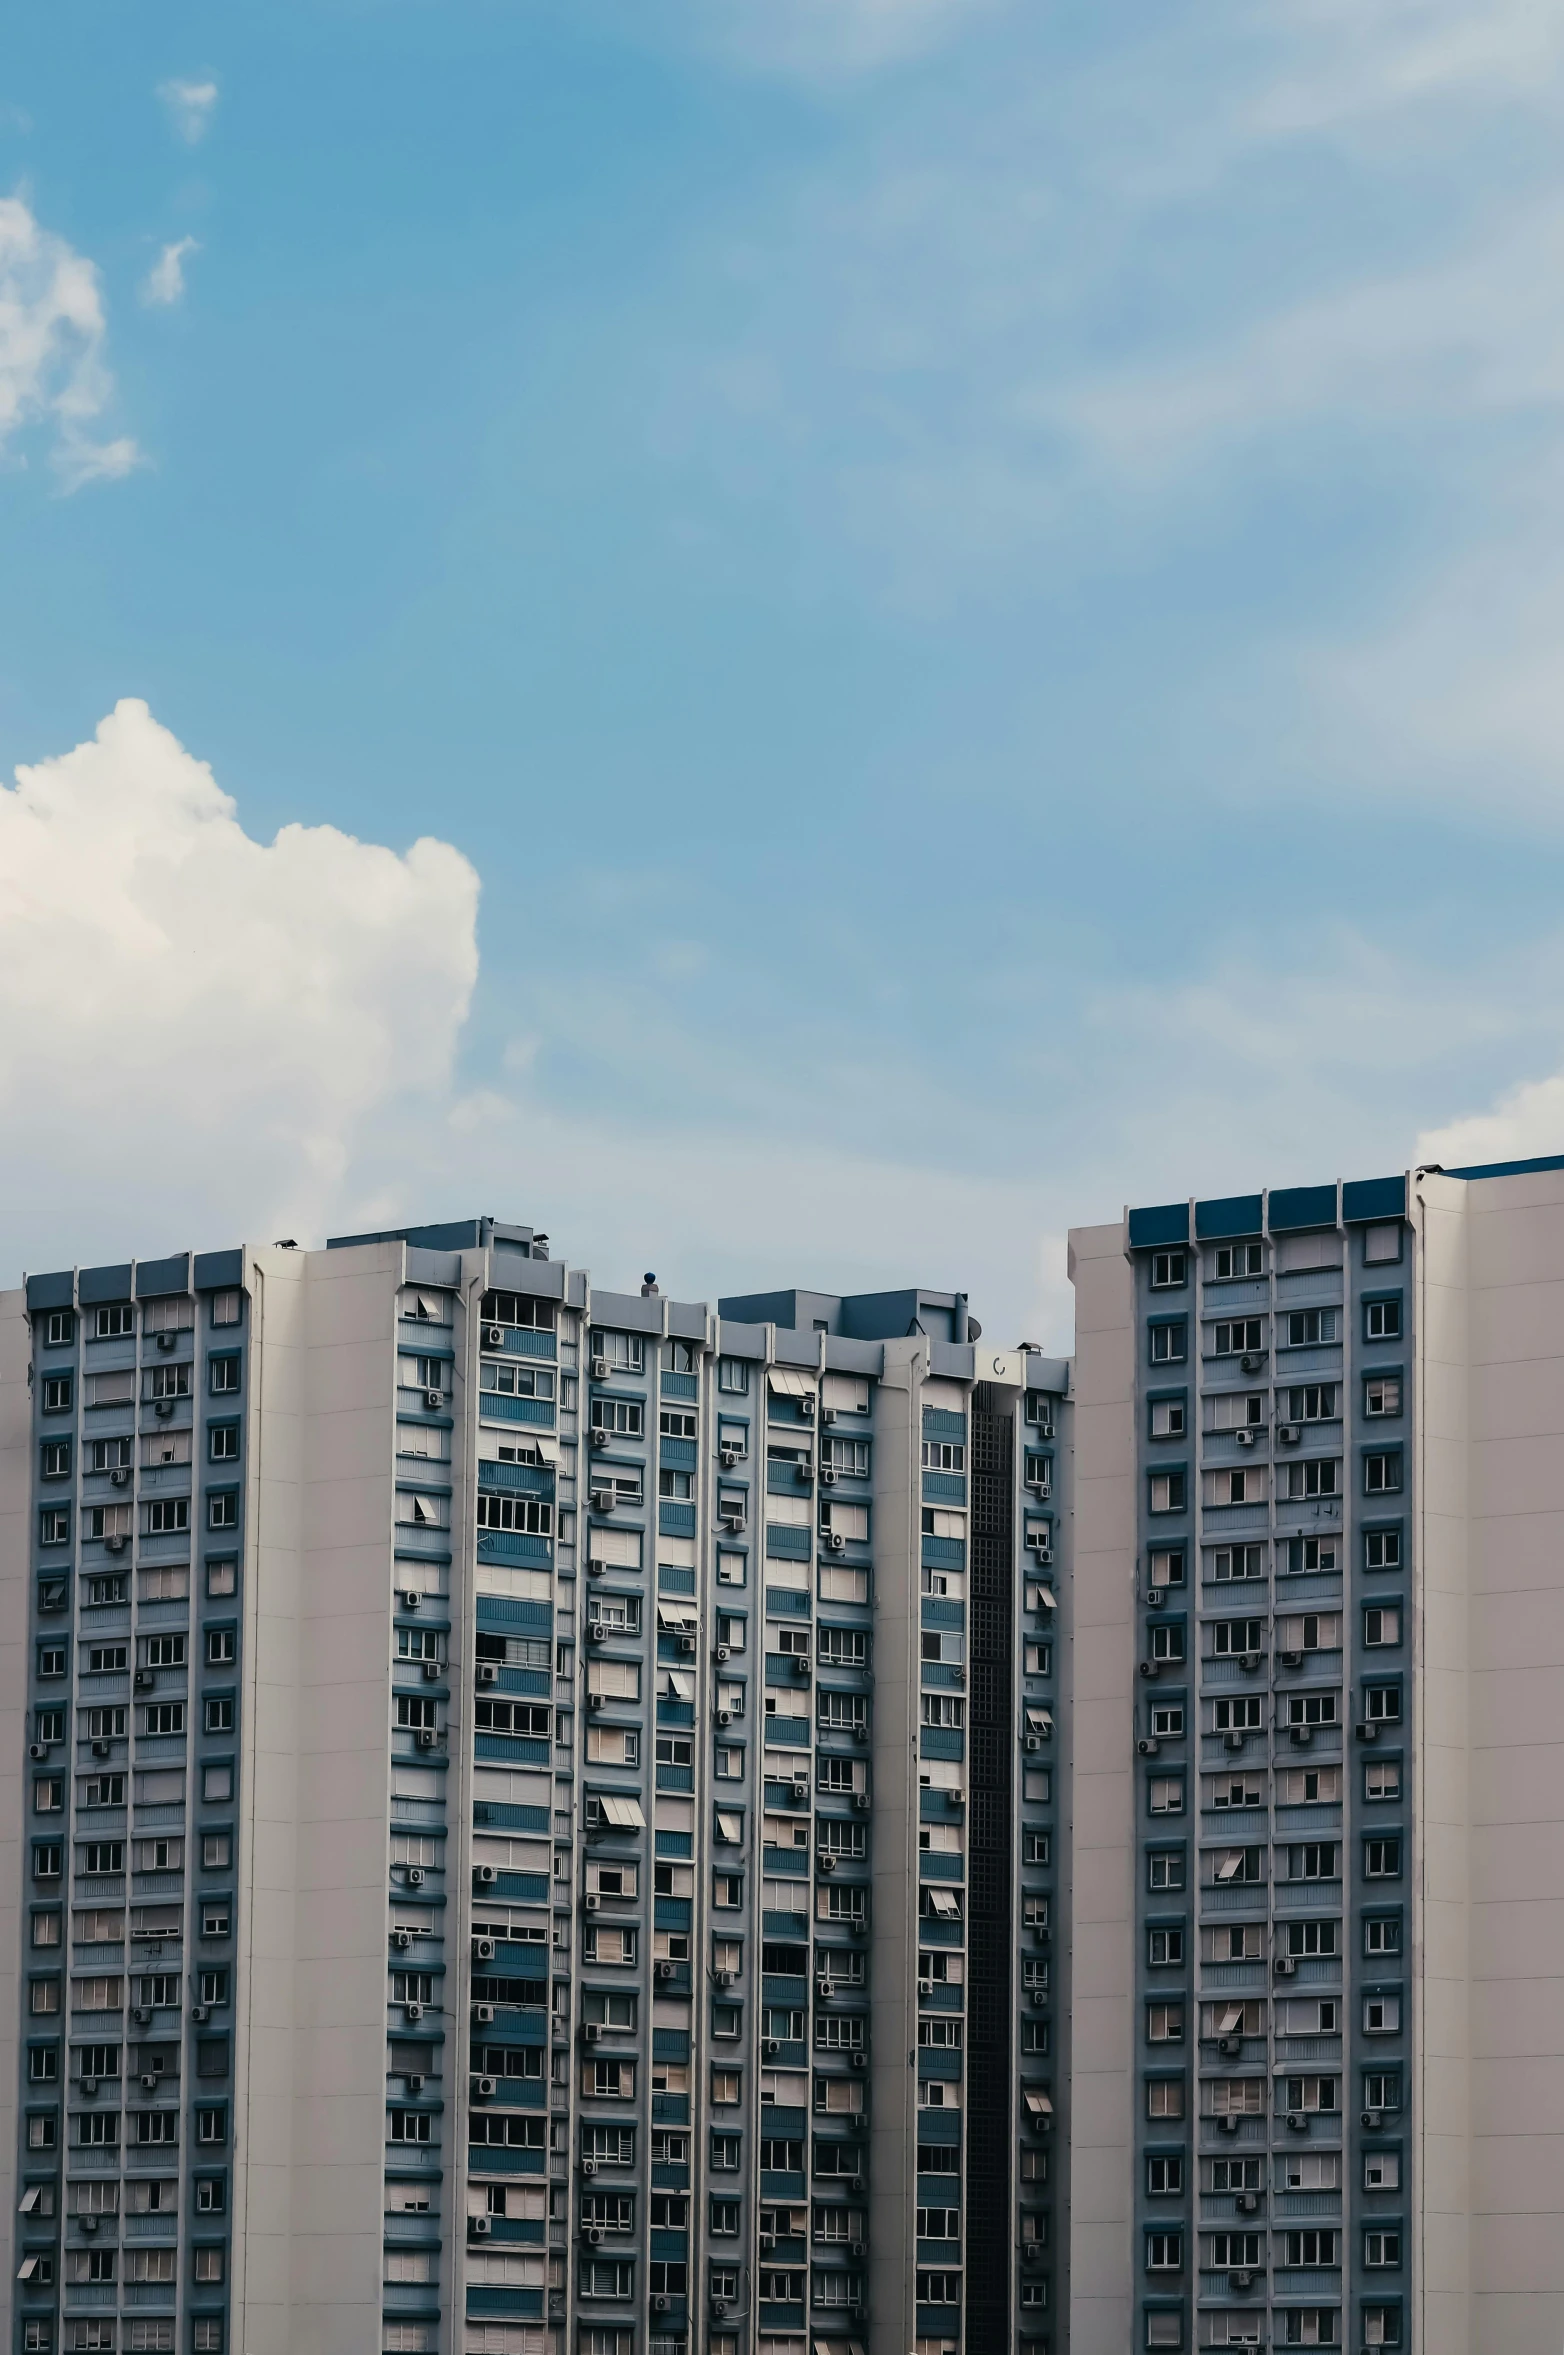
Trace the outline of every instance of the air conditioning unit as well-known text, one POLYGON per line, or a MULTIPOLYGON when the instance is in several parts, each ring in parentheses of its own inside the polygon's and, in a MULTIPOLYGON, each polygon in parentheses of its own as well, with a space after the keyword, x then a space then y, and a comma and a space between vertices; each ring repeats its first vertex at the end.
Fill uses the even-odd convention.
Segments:
POLYGON ((650 2301, 653 2312, 663 2313, 669 2311, 671 2303, 669 2296, 665 2294, 655 2294, 650 2301))
POLYGON ((91 1745, 92 1754, 95 1758, 104 1759, 110 1755, 111 1744, 107 1739, 94 1739, 91 1745))
POLYGON ((825 1486, 835 1485, 840 1477, 836 1468, 829 1466, 824 1466, 820 1472, 821 1484, 825 1486))
POLYGON ((600 1489, 592 1492, 591 1501, 592 1509, 600 1514, 611 1514, 615 1508, 616 1492, 611 1489, 600 1489))
POLYGON ((477 2075, 473 2081, 473 2093, 477 2099, 492 2099, 499 2088, 497 2079, 488 2075, 477 2075))
POLYGON ((808 1655, 793 1654, 792 1659, 792 1671, 795 1677, 805 1680, 809 1679, 811 1671, 811 1664, 808 1655))
POLYGON ((424 1402, 427 1409, 432 1410, 440 1409, 444 1401, 444 1394, 441 1390, 431 1388, 424 1393, 424 1402))
POLYGON ((715 1721, 720 1728, 730 1727, 732 1720, 732 1711, 726 1708, 717 1710, 715 1721))
POLYGON ((1024 1745, 1025 1751, 1029 1754, 1038 1754, 1043 1748, 1043 1737, 1034 1734, 1030 1734, 1025 1737, 1024 1745))
POLYGON ((1147 1736, 1137 1740, 1137 1753, 1143 1756, 1154 1756, 1159 1753, 1160 1745, 1159 1737, 1147 1736))
POLYGON ((693 1657, 698 1649, 695 1635, 686 1633, 679 1636, 678 1647, 681 1656, 688 1657, 693 1657))
POLYGON ((1306 1724, 1297 1724, 1290 1728, 1290 1738, 1293 1745, 1299 1747, 1309 1747, 1313 1738, 1313 1728, 1306 1724))
POLYGON ((838 1860, 835 1854, 827 1852, 820 1855, 818 1859, 818 1869, 823 1874, 831 1874, 835 1872, 838 1860))
POLYGON ((727 1662, 730 1657, 730 1647, 725 1643, 718 1643, 714 1648, 714 1659, 719 1664, 727 1662))
POLYGON ((150 1668, 140 1667, 134 1673, 134 1686, 137 1691, 151 1690, 155 1684, 155 1674, 150 1668))
POLYGON ((800 1460, 796 1466, 796 1478, 801 1485, 812 1485, 814 1474, 813 1467, 809 1462, 800 1460))
POLYGON ((49 1745, 42 1741, 35 1741, 29 1744, 29 1757, 35 1761, 43 1760, 48 1756, 49 1745))
POLYGON ((404 1609, 415 1612, 419 1607, 421 1599, 420 1590, 412 1589, 404 1589, 401 1595, 401 1599, 404 1609))
POLYGON ((1045 1542, 1040 1542, 1032 1549, 1035 1553, 1037 1560, 1044 1565, 1051 1565, 1054 1558, 1052 1546, 1045 1542))
POLYGON ((105 1540, 106 1550, 111 1553, 118 1554, 124 1551, 127 1541, 123 1535, 112 1535, 105 1540))
POLYGON ((581 2032, 583 2042, 587 2044, 595 2044, 601 2041, 604 2026, 600 2023, 590 2021, 583 2024, 581 2032))
POLYGON ((423 2003, 415 1999, 405 2003, 405 2015, 409 2022, 415 2023, 422 2019, 424 2008, 423 2003))
POLYGON ((806 1801, 809 1795, 809 1785, 807 1779, 802 1777, 795 1777, 792 1781, 790 1786, 791 1796, 794 1801, 806 1801))
POLYGON ((1153 1659, 1142 1659, 1138 1665, 1138 1673, 1143 1679, 1154 1680, 1159 1674, 1160 1663, 1153 1659))
MULTIPOLYGON (((211 2006, 204 2003, 198 2003, 193 2008, 193 2018, 198 2025, 203 2024, 210 2018, 211 2006)), ((418 2007, 420 2011, 422 2007, 418 2007)))
POLYGON ((815 1398, 811 1395, 799 1399, 800 1420, 813 1421, 815 1413, 815 1398))
POLYGON ((1229 2273, 1228 2280, 1231 2290, 1242 2292, 1251 2288, 1254 2277, 1250 2269, 1238 2269, 1229 2273))
POLYGON ((1241 1655, 1240 1664, 1242 1671, 1250 1674, 1257 1672, 1261 1664, 1261 1654, 1255 1650, 1241 1655))
POLYGON ((1235 2134, 1238 2130, 1240 2121, 1237 2113, 1228 2113, 1218 2117, 1217 2122, 1218 2131, 1229 2134, 1235 2134))
POLYGON ((762 2051, 765 2058, 774 2059, 778 2057, 780 2050, 779 2040, 772 2038, 768 2038, 763 2041, 762 2051))
POLYGON ((492 2230, 492 2220, 489 2215, 483 2214, 469 2218, 469 2228, 473 2237, 478 2238, 490 2237, 492 2230))
POLYGON ((861 2260, 866 2252, 866 2244, 861 2241, 855 2241, 849 2244, 849 2256, 855 2260, 861 2260))
POLYGON ((1278 1438, 1283 1445, 1296 1446, 1301 1442, 1301 1427, 1292 1423, 1278 1426, 1278 1438))
POLYGON ((714 2317, 720 2319, 728 2313, 728 2301, 724 2298, 716 2297, 711 2300, 711 2309, 714 2317))
POLYGON ((415 2096, 422 2092, 425 2080, 423 2074, 415 2072, 407 2073, 405 2081, 408 2094, 415 2096))
MULTIPOLYGON (((859 1791, 854 1794, 853 1803, 855 1810, 861 1812, 869 1812, 871 1805, 871 1795, 866 1791, 859 1791)), ((948 1798, 959 1800, 962 1794, 947 1794, 948 1798)))
POLYGON ((143 2072, 138 2079, 141 2090, 148 2092, 154 2091, 158 2082, 156 2074, 152 2072, 143 2072))
POLYGON ((165 1398, 155 1401, 155 1415, 161 1419, 166 1419, 173 1414, 174 1400, 165 1398))
MULTIPOLYGON (((477 1664, 476 1679, 479 1686, 492 1686, 498 1683, 499 1669, 497 1664, 491 1661, 482 1661, 477 1664)), ((426 1663, 426 1672, 438 1673, 437 1663, 426 1663)))
POLYGON ((845 1551, 846 1539, 842 1533, 831 1531, 828 1541, 829 1550, 836 1552, 845 1551))
POLYGON ((492 1347, 503 1346, 504 1332, 502 1327, 496 1324, 489 1324, 483 1328, 483 1340, 486 1345, 492 1347))
POLYGON ((855 2051, 850 2054, 850 2066, 856 2070, 867 2070, 867 2055, 861 2051, 855 2051))
POLYGON ((1251 1448, 1255 1446, 1258 1436, 1257 1430, 1252 1427, 1246 1426, 1238 1428, 1234 1435, 1238 1445, 1242 1447, 1251 1448))
POLYGON ((594 1426, 589 1433, 589 1444, 592 1448, 600 1450, 606 1449, 610 1444, 611 1435, 608 1430, 600 1426, 594 1426))
POLYGON ((1283 1667, 1292 1670, 1302 1667, 1304 1656, 1302 1650, 1285 1650, 1280 1655, 1280 1662, 1283 1667))
POLYGON ((865 2178, 860 2174, 854 2174, 848 2181, 848 2190, 856 2195, 865 2191, 865 2178))
POLYGON ((98 2079, 94 2076, 83 2076, 80 2082, 80 2087, 82 2095, 89 2098, 95 2097, 98 2090, 98 2079))
POLYGON ((665 1982, 672 1980, 675 1966, 671 1960, 664 1959, 656 1962, 654 1975, 658 1981, 665 1982))
POLYGON ((735 1467, 740 1459, 738 1450, 730 1447, 724 1447, 719 1450, 719 1459, 721 1466, 725 1469, 731 1469, 735 1467))
POLYGON ((1235 2209, 1238 2214, 1252 2215, 1259 2212, 1259 2194, 1252 2192, 1237 2194, 1235 2201, 1235 2209))
POLYGON ((481 1887, 492 1887, 496 1882, 498 1877, 497 1868, 491 1864, 479 1864, 474 1869, 474 1882, 481 1887))
POLYGON ((1355 1730, 1357 1738, 1362 1741, 1373 1741, 1377 1739, 1378 1731, 1378 1722, 1365 1720, 1357 1723, 1355 1730))
POLYGON ((860 1721, 854 1723, 849 1729, 851 1737, 856 1743, 867 1744, 869 1739, 869 1730, 866 1723, 860 1721))
POLYGON ((477 1961, 490 1961, 495 1957, 496 1941, 489 1937, 478 1937, 473 1942, 473 1958, 477 1961))
POLYGON ((441 1665, 437 1660, 425 1659, 422 1663, 422 1672, 423 1680, 427 1682, 434 1682, 439 1680, 441 1673, 441 1665))
POLYGON ((1289 1954, 1276 1956, 1274 1964, 1275 1975, 1285 1977, 1296 1975, 1297 1966, 1296 1958, 1289 1954))
POLYGON ((1240 1358, 1240 1369, 1246 1373, 1254 1373, 1259 1371, 1263 1362, 1263 1352, 1246 1352, 1240 1358))
POLYGON ((589 2179, 595 2177, 597 2170, 597 2162, 589 2158, 584 2158, 580 2163, 580 2171, 583 2177, 589 2179))
POLYGON ((1305 2113, 1297 2111, 1287 2113, 1286 2122, 1289 2131, 1298 2132, 1303 2132, 1307 2130, 1307 2119, 1305 2113))
POLYGON ((391 1935, 391 1944, 399 1951, 405 1952, 411 1947, 411 1933, 404 1929, 395 1929, 391 1935))
POLYGON ((609 1361, 605 1356, 593 1356, 590 1362, 591 1378, 596 1381, 607 1381, 610 1372, 609 1361))
POLYGON ((828 1999, 834 1992, 833 1981, 828 1976, 817 1977, 816 1984, 817 1995, 828 1999))
MULTIPOLYGON (((600 1643, 606 1640, 609 1632, 605 1624, 599 1620, 594 1618, 588 1620, 586 1632, 588 1643, 600 1643)), ((601 1565, 591 1565, 594 1571, 601 1569, 601 1565)))
POLYGON ((416 1734, 416 1747, 425 1750, 432 1749, 436 1743, 436 1732, 432 1729, 426 1727, 417 1729, 416 1734))
POLYGON ((160 1352, 171 1353, 176 1346, 177 1336, 174 1331, 165 1331, 158 1334, 156 1344, 160 1352))
POLYGON ((723 1989, 731 1988, 735 1984, 737 1975, 734 1971, 727 1969, 719 1969, 715 1974, 716 1984, 723 1989))
POLYGON ((607 1565, 600 1559, 588 1559, 587 1566, 588 1577, 597 1578, 604 1575, 607 1565))
POLYGON ((1241 2050, 1241 2037, 1234 2035, 1227 2035, 1218 2039, 1218 2049, 1226 2057, 1237 2057, 1241 2050))
POLYGON ((485 2025, 490 2024, 494 2021, 496 2008, 492 2003, 478 2002, 473 2007, 473 2017, 478 2024, 485 2025))
POLYGON ((1383 2127, 1384 2115, 1380 2109, 1368 2108, 1361 2113, 1361 2123, 1365 2129, 1376 2131, 1383 2127))
POLYGON ((137 2006, 132 2009, 132 2018, 139 2025, 145 2025, 150 2024, 152 2017, 152 2006, 137 2006))
POLYGON ((424 1884, 426 1877, 425 1869, 421 1866, 411 1865, 406 1870, 406 1881, 409 1886, 420 1887, 424 1884))
POLYGON ((122 1487, 129 1484, 131 1476, 129 1467, 116 1467, 110 1472, 111 1484, 118 1487, 122 1487))
POLYGON ((583 1901, 585 1910, 590 1913, 595 1913, 600 1909, 601 1897, 598 1892, 588 1892, 585 1896, 583 1901))

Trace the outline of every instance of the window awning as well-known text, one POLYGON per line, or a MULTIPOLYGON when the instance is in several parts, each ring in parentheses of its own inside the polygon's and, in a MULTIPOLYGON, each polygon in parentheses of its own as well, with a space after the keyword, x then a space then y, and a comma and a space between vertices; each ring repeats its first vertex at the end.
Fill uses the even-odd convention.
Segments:
POLYGON ((773 1366, 768 1369, 768 1384, 773 1394, 811 1400, 816 1394, 816 1377, 797 1370, 773 1366))
POLYGON ((738 1814, 719 1810, 716 1815, 716 1829, 719 1840, 731 1844, 741 1844, 743 1836, 743 1818, 738 1814))
POLYGON ((936 1917, 944 1919, 960 1919, 958 1902, 953 1892, 947 1889, 933 1887, 928 1890, 931 1910, 936 1917))
POLYGON ((1027 1725, 1030 1732, 1043 1735, 1051 1734, 1053 1730, 1053 1716, 1049 1710, 1038 1708, 1028 1708, 1026 1712, 1027 1725))
POLYGON ((1236 1878, 1242 1869, 1243 1861, 1243 1851, 1234 1851, 1219 1858, 1215 1878, 1218 1883, 1230 1881, 1236 1878))
POLYGON ((19 2212, 23 2214, 29 2214, 37 2211, 42 2197, 43 2186, 35 2184, 27 2189, 20 2203, 19 2212))
POLYGON ((1027 2111, 1034 2116, 1053 2115, 1053 2107, 1050 2095, 1039 2089, 1023 2089, 1023 2098, 1027 2111))
POLYGON ((692 1604, 677 1603, 659 1599, 657 1606, 657 1620, 660 1630, 678 1633, 695 1632, 698 1622, 696 1607, 692 1604))
POLYGON ((602 1821, 620 1828, 645 1828, 645 1818, 638 1797, 602 1795, 598 1798, 602 1821))
POLYGON ((1226 2036, 1241 2028, 1243 2017, 1243 2005, 1230 2005, 1223 2007, 1216 2024, 1217 2035, 1226 2036))
POLYGON ((1048 1611, 1056 1610, 1056 1598, 1052 1590, 1040 1585, 1036 1590, 1036 1601, 1039 1608, 1048 1611))

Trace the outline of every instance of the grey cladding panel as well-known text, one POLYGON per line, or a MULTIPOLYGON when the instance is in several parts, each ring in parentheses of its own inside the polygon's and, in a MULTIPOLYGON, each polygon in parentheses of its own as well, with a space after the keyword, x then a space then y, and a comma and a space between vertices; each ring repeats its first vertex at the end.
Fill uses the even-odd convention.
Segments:
POLYGON ((164 1259, 138 1262, 136 1269, 136 1294, 139 1300, 187 1293, 190 1288, 190 1254, 186 1252, 173 1255, 164 1259))
POLYGON ((78 1297, 83 1305, 127 1302, 132 1297, 132 1266, 126 1263, 119 1266, 109 1266, 80 1270, 78 1278, 78 1297))
POLYGON ((194 1261, 194 1288, 198 1290, 213 1289, 230 1289, 243 1286, 243 1252, 239 1248, 224 1251, 196 1254, 194 1261))
POLYGON ((72 1306, 74 1295, 74 1274, 68 1270, 28 1277, 26 1285, 27 1306, 30 1312, 72 1306))

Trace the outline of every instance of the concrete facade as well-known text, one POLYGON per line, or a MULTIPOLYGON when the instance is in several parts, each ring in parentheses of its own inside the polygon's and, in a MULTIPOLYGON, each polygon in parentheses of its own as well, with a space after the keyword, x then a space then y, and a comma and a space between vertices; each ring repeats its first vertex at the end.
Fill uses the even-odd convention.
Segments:
POLYGON ((12 2347, 286 2355, 949 2355, 971 2339, 1062 2346, 1071 2253, 1060 2245, 1068 2119, 1056 1970, 1069 1748, 1055 1721, 1069 1666, 1067 1367, 1028 1353, 983 1354, 961 1296, 915 1291, 857 1299, 793 1292, 706 1305, 598 1290, 528 1229, 475 1220, 299 1251, 279 1246, 58 1272, 0 1301, 0 1611, 8 1615, 0 1728, 25 1766, 0 1803, 0 1998, 13 2008, 12 2347))

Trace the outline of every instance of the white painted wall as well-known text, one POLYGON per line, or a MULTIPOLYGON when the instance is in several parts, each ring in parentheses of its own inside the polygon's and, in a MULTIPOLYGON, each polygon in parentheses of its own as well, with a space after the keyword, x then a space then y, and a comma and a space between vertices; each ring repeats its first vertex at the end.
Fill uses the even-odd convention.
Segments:
POLYGON ((1133 1721, 1135 1485, 1133 1288, 1120 1224, 1072 1231, 1069 1247, 1078 1321, 1074 1372, 1074 1522, 1072 1590, 1073 1939, 1070 2026, 1070 2355, 1126 2355, 1132 2332, 1134 1869, 1133 1721))

